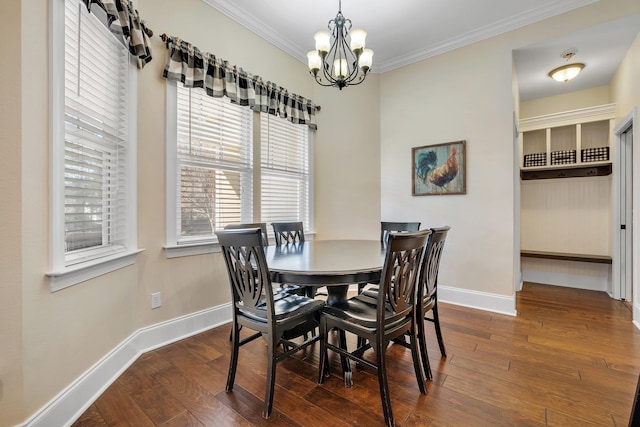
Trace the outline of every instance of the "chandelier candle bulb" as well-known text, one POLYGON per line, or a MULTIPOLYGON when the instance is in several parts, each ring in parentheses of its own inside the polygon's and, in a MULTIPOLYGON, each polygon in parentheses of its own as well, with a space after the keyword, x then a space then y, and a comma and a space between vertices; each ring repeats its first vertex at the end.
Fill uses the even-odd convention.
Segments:
POLYGON ((315 41, 315 45, 316 51, 325 53, 329 52, 330 48, 330 34, 325 31, 318 31, 314 37, 315 41))
POLYGON ((348 74, 348 64, 346 60, 347 59, 336 59, 334 62, 334 76, 337 78, 342 78, 344 79, 348 74))
POLYGON ((358 53, 364 49, 365 45, 366 36, 367 34, 365 30, 357 28, 359 29, 354 29, 350 32, 351 40, 350 47, 354 54, 358 55, 358 53))
POLYGON ((308 66, 311 71, 315 73, 316 73, 320 70, 322 63, 322 59, 318 53, 319 52, 314 50, 307 53, 308 62, 308 66))
POLYGON ((374 52, 370 49, 363 49, 363 51, 360 56, 359 59, 359 66, 365 74, 368 72, 372 64, 372 57, 374 52))

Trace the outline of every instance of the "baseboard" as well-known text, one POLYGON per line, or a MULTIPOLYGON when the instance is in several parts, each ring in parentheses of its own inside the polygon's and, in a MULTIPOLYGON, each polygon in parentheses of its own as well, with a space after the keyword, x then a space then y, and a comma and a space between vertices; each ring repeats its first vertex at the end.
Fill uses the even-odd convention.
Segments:
POLYGON ((636 328, 640 329, 640 306, 633 304, 633 323, 636 327, 636 328))
POLYGON ((69 426, 141 355, 149 351, 229 322, 231 318, 231 312, 230 303, 177 318, 138 330, 110 352, 41 409, 25 423, 18 427, 34 427, 69 426))
POLYGON ((451 287, 438 285, 438 301, 492 312, 514 316, 516 315, 515 302, 515 294, 511 296, 507 296, 451 287))
POLYGON ((590 290, 607 292, 608 286, 608 279, 604 277, 573 274, 562 272, 558 272, 524 269, 522 272, 523 281, 527 282, 568 287, 572 288, 590 290))

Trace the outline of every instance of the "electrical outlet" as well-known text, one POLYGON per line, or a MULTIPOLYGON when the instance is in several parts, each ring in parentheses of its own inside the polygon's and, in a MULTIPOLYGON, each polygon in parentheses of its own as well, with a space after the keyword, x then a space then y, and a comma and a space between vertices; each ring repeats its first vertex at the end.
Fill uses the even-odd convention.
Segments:
POLYGON ((160 292, 156 292, 156 293, 151 294, 151 308, 153 309, 157 308, 161 306, 161 294, 160 292))

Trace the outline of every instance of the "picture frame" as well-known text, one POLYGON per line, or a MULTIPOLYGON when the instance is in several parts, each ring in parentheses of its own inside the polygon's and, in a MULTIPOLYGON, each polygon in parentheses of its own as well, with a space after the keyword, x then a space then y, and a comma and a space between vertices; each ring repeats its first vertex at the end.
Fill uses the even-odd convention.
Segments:
POLYGON ((466 194, 466 140, 457 141, 412 148, 412 196, 438 195, 453 195, 466 194))

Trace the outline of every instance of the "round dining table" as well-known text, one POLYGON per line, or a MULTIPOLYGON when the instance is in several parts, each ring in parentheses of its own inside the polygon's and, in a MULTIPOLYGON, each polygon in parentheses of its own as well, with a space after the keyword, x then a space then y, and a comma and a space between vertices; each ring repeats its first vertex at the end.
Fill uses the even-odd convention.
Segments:
POLYGON ((267 247, 265 253, 271 276, 272 281, 278 283, 285 283, 319 287, 326 286, 328 291, 327 303, 332 304, 347 298, 348 286, 352 284, 371 283, 379 283, 385 252, 379 240, 312 240, 303 242, 284 245, 267 247))

